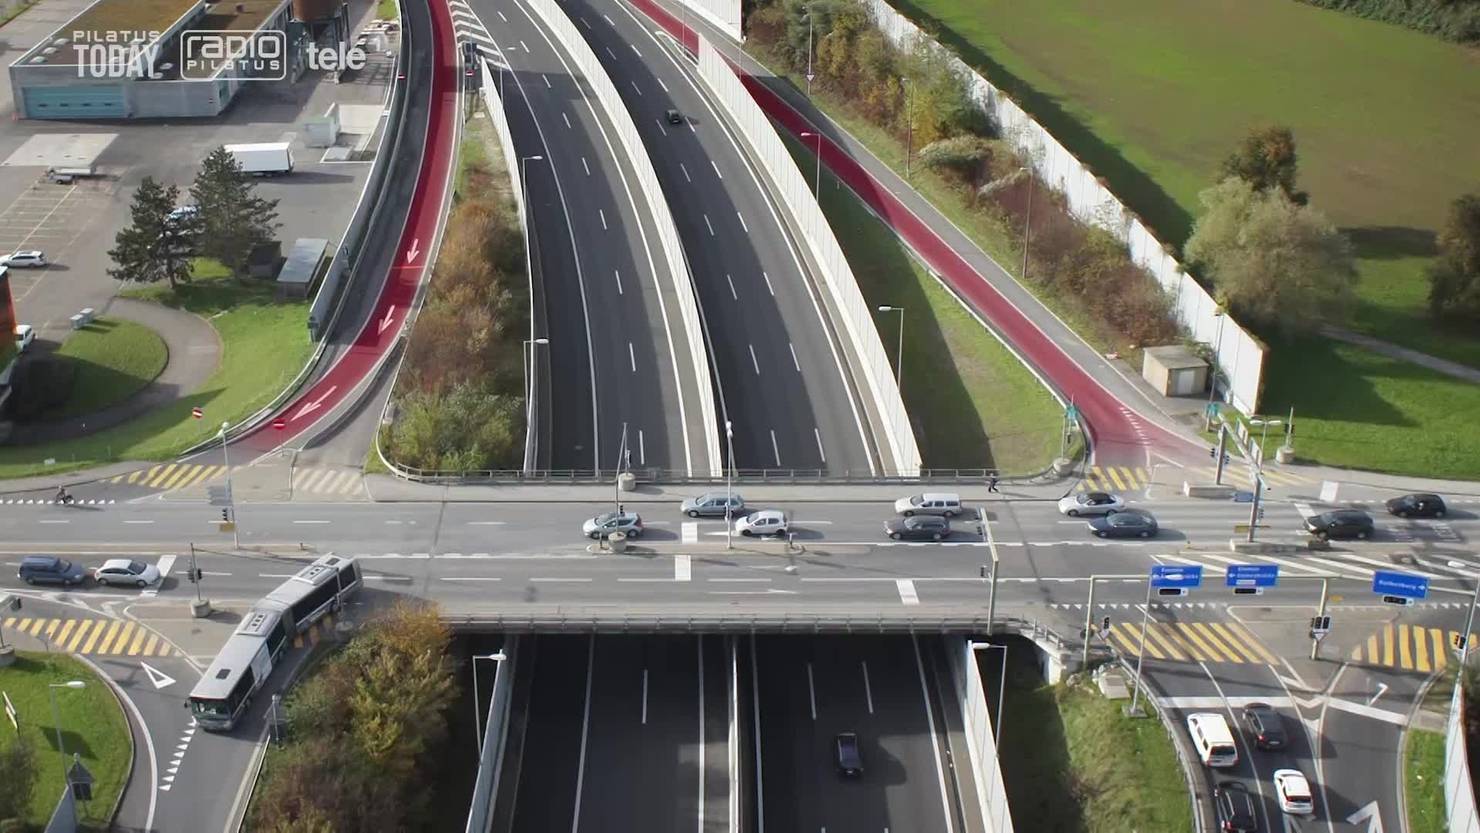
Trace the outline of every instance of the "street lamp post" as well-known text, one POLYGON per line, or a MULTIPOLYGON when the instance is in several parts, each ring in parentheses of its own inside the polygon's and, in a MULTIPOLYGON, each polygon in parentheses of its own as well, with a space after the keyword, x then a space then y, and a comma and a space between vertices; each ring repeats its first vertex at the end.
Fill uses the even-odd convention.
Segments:
POLYGON ((477 667, 477 661, 482 660, 491 660, 496 662, 494 689, 496 690, 503 662, 508 658, 502 650, 488 655, 472 655, 473 666, 472 670, 474 694, 475 730, 477 737, 477 747, 478 757, 481 762, 483 746, 483 732, 481 722, 481 714, 477 667))
MULTIPOLYGON (((53 717, 54 727, 59 756, 61 762, 64 785, 67 781, 67 759, 64 747, 59 713, 55 697, 55 689, 62 688, 75 690, 85 688, 85 682, 78 680, 72 680, 61 683, 48 683, 48 693, 53 717)), ((71 791, 70 784, 67 784, 68 795, 71 791)))
POLYGON ((526 425, 531 425, 533 418, 532 401, 533 375, 533 345, 549 345, 549 340, 546 336, 523 340, 524 358, 524 363, 523 367, 525 375, 524 388, 526 399, 526 425))
POLYGON ((816 157, 816 163, 814 183, 814 198, 820 200, 820 174, 822 150, 822 142, 823 138, 821 134, 805 131, 800 134, 801 137, 806 138, 811 137, 816 139, 817 146, 816 157))
POLYGON ((1216 392, 1218 372, 1218 352, 1221 347, 1221 336, 1225 313, 1220 307, 1213 314, 1218 320, 1218 325, 1212 352, 1212 364, 1210 376, 1208 405, 1205 411, 1205 432, 1211 430, 1212 422, 1212 410, 1214 397, 1216 392))
POLYGON ((1031 209, 1035 176, 1031 168, 1026 165, 1019 169, 1027 174, 1029 181, 1026 210, 1025 214, 1023 260, 1021 273, 1025 279, 1028 273, 1029 246, 1031 233, 1031 209))

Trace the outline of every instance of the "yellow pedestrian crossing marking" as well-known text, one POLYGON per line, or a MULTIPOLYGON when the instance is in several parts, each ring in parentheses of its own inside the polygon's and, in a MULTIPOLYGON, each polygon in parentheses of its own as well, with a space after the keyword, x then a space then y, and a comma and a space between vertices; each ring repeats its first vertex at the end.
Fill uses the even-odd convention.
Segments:
POLYGON ((226 465, 168 463, 161 464, 108 478, 107 482, 111 483, 135 485, 164 490, 175 490, 199 484, 226 474, 226 465))
MULTIPOLYGON (((1349 659, 1362 664, 1422 672, 1443 671, 1447 666, 1452 652, 1458 650, 1459 631, 1405 624, 1387 624, 1350 650, 1349 659)), ((1469 638, 1472 649, 1480 642, 1480 637, 1472 633, 1469 638)))
POLYGON ((3 620, 3 627, 49 642, 53 647, 71 653, 98 656, 169 656, 174 653, 170 644, 134 621, 112 619, 24 617, 10 617, 3 620))
MULTIPOLYGON (((1216 475, 1216 466, 1210 465, 1185 468, 1163 466, 1153 469, 1131 466, 1090 466, 1076 489, 1081 492, 1090 491, 1126 492, 1146 489, 1152 485, 1153 479, 1160 485, 1179 486, 1183 480, 1212 483, 1216 475)), ((1306 485, 1314 481, 1300 473, 1268 467, 1264 471, 1265 481, 1271 485, 1292 486, 1306 485)), ((1223 482, 1242 488, 1251 488, 1246 467, 1238 461, 1232 461, 1225 469, 1223 482)))
MULTIPOLYGON (((1145 651, 1148 658, 1180 662, 1193 661, 1223 663, 1276 663, 1277 659, 1252 632, 1235 622, 1149 622, 1147 626, 1145 651)), ((1137 623, 1117 623, 1111 627, 1110 641, 1113 647, 1127 656, 1139 656, 1141 644, 1141 626, 1137 623)))

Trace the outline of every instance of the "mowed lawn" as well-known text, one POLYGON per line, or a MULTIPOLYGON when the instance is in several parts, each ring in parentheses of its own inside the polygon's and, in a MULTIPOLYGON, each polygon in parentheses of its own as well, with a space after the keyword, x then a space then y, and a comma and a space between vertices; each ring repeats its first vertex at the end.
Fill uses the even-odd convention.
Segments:
POLYGON ((56 353, 73 363, 74 371, 71 395, 65 404, 47 416, 61 418, 91 413, 125 400, 145 387, 163 371, 168 361, 168 350, 162 338, 148 327, 122 319, 98 318, 90 325, 72 335, 56 353))

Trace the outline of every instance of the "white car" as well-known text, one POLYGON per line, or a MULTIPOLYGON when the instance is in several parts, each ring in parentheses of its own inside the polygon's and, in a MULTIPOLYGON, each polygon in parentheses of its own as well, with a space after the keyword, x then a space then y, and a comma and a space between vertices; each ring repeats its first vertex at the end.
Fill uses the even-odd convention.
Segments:
POLYGON ((1121 511, 1125 508, 1124 501, 1117 495, 1104 492, 1083 492, 1063 497, 1058 503, 1058 511, 1073 518, 1084 515, 1106 515, 1121 511))
POLYGON ((157 567, 137 560, 127 559, 110 559, 93 571, 94 581, 101 585, 130 585, 143 588, 158 582, 161 577, 157 567))
POLYGON ((785 513, 779 510, 760 510, 738 518, 735 522, 735 531, 744 536, 772 535, 779 536, 785 536, 789 530, 789 523, 785 513))
POLYGON ((4 266, 20 268, 29 267, 47 267, 48 262, 43 252, 35 250, 23 250, 7 255, 0 256, 0 266, 4 266))
POLYGON ((35 339, 35 332, 33 326, 26 324, 16 324, 14 331, 16 345, 18 352, 24 352, 35 339))
POLYGON ((1294 769, 1279 769, 1272 774, 1276 795, 1280 808, 1284 813, 1294 815, 1309 815, 1313 813, 1313 798, 1309 783, 1303 774, 1294 769))

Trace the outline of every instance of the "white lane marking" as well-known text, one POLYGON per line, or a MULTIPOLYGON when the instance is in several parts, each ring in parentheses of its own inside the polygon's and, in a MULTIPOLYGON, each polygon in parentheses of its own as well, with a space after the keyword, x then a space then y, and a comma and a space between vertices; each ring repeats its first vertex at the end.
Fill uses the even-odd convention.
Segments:
POLYGON ((541 77, 545 84, 548 89, 553 89, 552 85, 547 75, 542 73, 541 77))
POLYGON ((775 459, 775 463, 778 468, 781 467, 781 460, 775 431, 771 428, 770 433, 771 443, 773 447, 773 454, 775 459))
POLYGON ((775 297, 775 292, 770 280, 767 272, 763 270, 763 277, 766 284, 768 290, 772 297, 775 297))
POLYGON ((70 520, 62 519, 41 519, 38 523, 45 524, 66 524, 70 523, 70 520))
POLYGON ((722 180, 724 178, 722 173, 718 167, 716 162, 711 158, 711 164, 718 178, 722 180))
POLYGON ((708 578, 706 581, 722 583, 768 583, 773 580, 769 578, 723 577, 708 578))
POLYGON ((623 287, 619 270, 614 270, 614 276, 619 295, 624 294, 623 287))
POLYGON ((874 714, 874 706, 872 698, 869 672, 866 661, 860 661, 866 698, 867 709, 869 714, 874 714))
POLYGON ((645 442, 643 429, 639 428, 638 433, 639 459, 640 464, 645 465, 645 442))
POLYGON ((443 577, 439 580, 449 582, 498 582, 503 580, 497 577, 443 577))
POLYGON ((524 41, 520 40, 519 42, 521 47, 525 53, 529 53, 530 51, 527 45, 524 41))
POLYGON ((211 571, 201 571, 201 576, 215 576, 228 577, 233 574, 229 572, 211 571))
POLYGON ((292 523, 300 525, 324 525, 332 522, 328 520, 294 520, 292 523))
POLYGON ((823 444, 820 435, 820 430, 814 426, 814 436, 822 463, 826 464, 827 460, 823 444))
POLYGON ((648 686, 648 681, 649 677, 647 668, 644 668, 642 674, 642 692, 641 715, 641 724, 646 726, 647 720, 648 686))
POLYGON ((125 520, 124 523, 127 524, 152 524, 156 522, 153 520, 125 520))
POLYGON ((732 277, 729 273, 726 273, 726 277, 729 288, 732 294, 732 299, 738 300, 738 295, 732 277))
POLYGON ((582 157, 581 161, 586 175, 589 176, 591 175, 591 171, 588 163, 586 158, 582 157))
POLYGON ((604 209, 599 208, 598 211, 601 223, 604 230, 609 230, 608 224, 604 214, 604 209))
POLYGON ((481 526, 487 525, 489 526, 504 525, 508 522, 502 521, 471 521, 467 524, 481 526))
POLYGON ((704 808, 707 802, 705 788, 706 767, 705 763, 706 747, 705 736, 705 690, 703 640, 702 636, 696 641, 697 653, 698 683, 698 735, 697 744, 699 751, 698 769, 699 775, 697 808, 698 807, 697 829, 701 832, 705 830, 704 817, 704 808))
POLYGON ((629 341, 629 360, 632 372, 636 373, 635 358, 635 353, 633 343, 629 341))
POLYGON ((617 59, 616 58, 614 51, 608 46, 605 49, 613 60, 617 59))
POLYGON ((503 22, 507 23, 509 22, 506 16, 500 11, 496 10, 496 12, 503 22))
POLYGON ((588 653, 588 662, 585 691, 585 701, 583 711, 583 722, 578 764, 578 771, 571 833, 579 833, 579 826, 581 799, 584 780, 584 767, 589 733, 591 696, 593 675, 595 642, 593 634, 590 638, 588 653))
POLYGON ((919 598, 913 580, 907 579, 897 579, 896 584, 897 590, 904 605, 919 605, 919 598))
POLYGON ((578 19, 588 30, 591 26, 584 16, 580 16, 578 19))
POLYGON ((588 577, 532 577, 528 581, 543 583, 588 583, 593 580, 588 577))
POLYGON ((686 181, 692 183, 692 179, 684 163, 680 162, 680 167, 682 172, 685 177, 686 181))
POLYGON ((800 373, 801 371, 798 359, 793 344, 789 341, 788 346, 796 372, 800 373))
POLYGON ((664 136, 668 135, 666 128, 663 123, 662 119, 657 119, 656 121, 660 129, 664 136))
POLYGON ((691 556, 687 555, 677 555, 675 558, 675 570, 674 581, 681 582, 687 582, 692 580, 692 571, 691 556))
POLYGON ((643 95, 642 91, 635 81, 631 81, 632 86, 639 96, 643 95))
POLYGON ((616 24, 614 22, 609 16, 603 13, 603 17, 609 25, 615 27, 616 24))
POLYGON ((662 88, 665 93, 669 93, 669 89, 660 77, 658 82, 662 88))
POLYGON ((756 354, 752 343, 748 347, 755 374, 760 376, 760 370, 756 354))
POLYGON ((642 55, 635 45, 630 45, 633 52, 641 59, 642 55))
POLYGON ((1301 515, 1302 519, 1311 517, 1312 515, 1316 514, 1308 503, 1300 502, 1293 502, 1293 505, 1297 512, 1301 515))
POLYGON ((707 214, 703 214, 706 225, 711 236, 716 236, 714 229, 707 214))
POLYGON ((817 717, 815 686, 812 663, 808 660, 806 667, 808 681, 810 710, 812 720, 815 721, 817 717))
POLYGON ((740 212, 737 211, 737 216, 739 219, 743 229, 748 235, 749 232, 748 225, 747 225, 743 216, 740 212))
POLYGON ((572 129, 572 124, 568 116, 569 115, 562 111, 562 117, 568 129, 572 129))
POLYGON ((681 539, 683 544, 693 544, 698 542, 698 523, 694 521, 687 521, 682 523, 681 528, 681 539))

